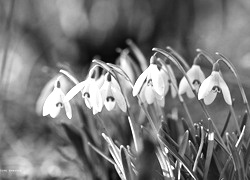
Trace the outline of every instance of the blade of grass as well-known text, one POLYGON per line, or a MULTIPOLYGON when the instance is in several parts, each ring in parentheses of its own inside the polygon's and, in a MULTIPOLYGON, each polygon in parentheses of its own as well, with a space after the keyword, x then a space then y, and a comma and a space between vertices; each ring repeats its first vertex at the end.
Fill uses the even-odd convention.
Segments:
POLYGON ((223 137, 228 126, 231 115, 231 110, 230 112, 229 110, 228 115, 226 119, 225 123, 221 132, 221 137, 223 137))
POLYGON ((248 114, 246 110, 243 116, 242 121, 240 125, 240 129, 242 132, 243 127, 246 126, 247 121, 248 117, 248 114))
POLYGON ((243 160, 240 155, 238 149, 233 145, 234 143, 232 139, 228 133, 227 134, 227 139, 229 147, 231 151, 234 164, 234 168, 238 176, 238 179, 241 180, 245 179, 245 173, 243 160))
POLYGON ((214 143, 214 132, 209 132, 208 137, 208 143, 206 157, 204 172, 204 175, 203 180, 207 180, 208 173, 210 168, 210 165, 213 153, 214 143))
POLYGON ((126 149, 124 146, 122 146, 120 147, 120 151, 121 161, 123 166, 124 172, 124 174, 126 178, 126 180, 133 180, 134 178, 134 176, 131 165, 131 162, 126 149))
POLYGON ((161 143, 165 146, 166 146, 166 147, 173 156, 180 161, 188 172, 192 177, 193 179, 197 180, 197 178, 195 174, 192 170, 186 163, 184 159, 177 153, 179 152, 175 152, 177 151, 173 149, 165 139, 158 135, 158 137, 161 143))
MULTIPOLYGON (((179 146, 179 148, 178 152, 183 159, 184 159, 184 157, 186 150, 188 142, 189 135, 189 131, 185 131, 184 136, 183 134, 183 138, 179 146)), ((177 178, 179 180, 181 176, 180 169, 181 171, 181 167, 182 165, 180 161, 178 161, 177 166, 177 172, 178 170, 177 175, 178 173, 177 178)))

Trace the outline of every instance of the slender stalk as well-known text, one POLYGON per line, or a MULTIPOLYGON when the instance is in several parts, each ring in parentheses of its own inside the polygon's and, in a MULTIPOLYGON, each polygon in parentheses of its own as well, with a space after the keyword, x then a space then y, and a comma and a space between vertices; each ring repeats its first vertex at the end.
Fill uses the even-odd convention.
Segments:
POLYGON ((60 69, 62 70, 58 71, 63 74, 72 81, 75 85, 79 83, 80 82, 67 71, 65 70, 60 69))
POLYGON ((88 141, 88 145, 98 154, 111 163, 111 164, 116 165, 116 164, 112 159, 108 157, 102 152, 92 144, 89 142, 88 141))
POLYGON ((190 67, 186 61, 182 56, 169 46, 167 46, 166 49, 170 51, 170 53, 174 55, 179 61, 180 59, 180 61, 184 66, 186 70, 190 69, 190 67))
POLYGON ((200 53, 205 57, 206 57, 206 59, 209 63, 213 65, 214 63, 213 59, 208 53, 203 50, 199 49, 196 49, 196 51, 200 53))
POLYGON ((241 95, 243 100, 243 102, 246 107, 248 113, 248 117, 250 117, 250 108, 245 92, 242 84, 239 78, 239 76, 235 68, 231 62, 223 55, 217 52, 215 53, 220 56, 223 59, 219 59, 221 60, 227 65, 234 75, 236 79, 241 95))
POLYGON ((230 110, 234 118, 235 123, 237 132, 238 132, 238 135, 242 134, 241 133, 239 125, 239 123, 236 116, 235 111, 232 105, 230 105, 230 110))

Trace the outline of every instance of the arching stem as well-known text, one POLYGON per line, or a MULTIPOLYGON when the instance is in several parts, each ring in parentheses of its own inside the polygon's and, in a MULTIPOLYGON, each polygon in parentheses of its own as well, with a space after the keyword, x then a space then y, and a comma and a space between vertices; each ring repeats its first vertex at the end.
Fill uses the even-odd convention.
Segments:
POLYGON ((167 46, 166 49, 170 51, 170 53, 174 55, 184 66, 186 70, 190 69, 190 67, 186 61, 182 56, 169 46, 167 46))
POLYGON ((236 79, 241 95, 243 100, 243 102, 246 107, 248 113, 248 117, 250 117, 250 109, 249 105, 244 89, 242 84, 239 78, 239 76, 235 69, 234 65, 223 55, 217 52, 215 53, 220 56, 222 61, 227 65, 234 75, 236 79))

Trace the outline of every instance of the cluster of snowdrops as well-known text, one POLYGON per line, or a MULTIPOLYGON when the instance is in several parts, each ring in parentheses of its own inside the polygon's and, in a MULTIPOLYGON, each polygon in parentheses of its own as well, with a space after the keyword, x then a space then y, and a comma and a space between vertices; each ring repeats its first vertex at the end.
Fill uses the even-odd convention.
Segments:
MULTIPOLYGON (((92 110, 93 115, 98 115, 105 107, 108 112, 117 111, 122 111, 127 114, 132 134, 135 149, 131 151, 128 145, 126 149, 122 144, 119 149, 108 134, 102 133, 102 135, 108 144, 110 153, 114 160, 112 160, 90 143, 88 143, 97 153, 113 164, 121 179, 135 179, 133 177, 138 174, 138 170, 135 166, 133 160, 142 149, 142 140, 136 120, 131 118, 129 97, 137 97, 139 107, 145 114, 151 127, 150 133, 159 145, 156 152, 159 161, 163 172, 163 176, 174 179, 174 169, 177 169, 178 180, 181 177, 181 169, 183 166, 192 178, 197 179, 198 174, 207 180, 210 163, 213 157, 215 159, 221 156, 214 150, 214 139, 222 149, 222 150, 232 158, 235 166, 238 159, 233 152, 237 152, 238 156, 243 156, 238 147, 241 143, 243 138, 245 121, 240 125, 238 119, 235 114, 230 91, 222 75, 220 68, 221 61, 227 65, 236 78, 246 109, 248 115, 250 111, 244 90, 233 65, 226 57, 219 53, 215 53, 220 57, 215 61, 209 54, 202 50, 198 49, 191 68, 188 64, 176 51, 169 47, 165 50, 158 48, 153 48, 154 52, 149 61, 149 66, 147 60, 137 46, 130 41, 129 44, 136 58, 131 58, 129 49, 120 50, 120 56, 116 64, 106 63, 98 59, 94 59, 86 77, 83 81, 79 81, 68 71, 64 70, 60 70, 60 74, 55 81, 53 89, 46 99, 43 106, 43 116, 49 115, 53 118, 57 117, 63 107, 68 118, 72 118, 71 100, 80 92, 87 108, 92 110), (163 136, 158 135, 162 130, 156 126, 147 108, 147 106, 152 104, 160 109, 165 107, 167 93, 170 93, 173 98, 177 97, 182 104, 187 114, 187 118, 185 124, 186 130, 179 145, 170 136, 165 134, 176 149, 172 148, 163 136), (236 150, 228 148, 223 139, 223 134, 218 131, 205 106, 213 103, 218 93, 221 93, 233 116, 237 136, 235 141, 228 142, 235 145, 236 150), (197 135, 197 130, 183 98, 184 93, 189 98, 196 98, 200 104, 209 122, 206 129, 202 125, 198 125, 200 131, 197 135), (67 93, 63 92, 60 81, 63 75, 75 84, 67 93), (201 67, 204 60, 208 61, 212 66, 211 74, 206 78, 201 67), (178 86, 174 70, 178 70, 183 74, 178 86), (202 161, 202 150, 206 143, 206 159, 201 167, 200 159, 202 161), (193 157, 192 163, 191 167, 186 160, 185 153, 193 157), (196 174, 198 167, 204 169, 196 174), (173 159, 167 155, 170 150, 173 159), (173 168, 175 159, 178 163, 173 168), (193 153, 188 149, 194 149, 193 153)), ((218 169, 222 169, 220 176, 224 177, 226 171, 231 171, 229 163, 221 166, 219 162, 217 165, 218 169)), ((238 177, 246 176, 247 173, 236 170, 238 177)), ((228 132, 226 136, 230 138, 228 132)), ((238 169, 243 169, 239 165, 238 169)), ((185 172, 182 176, 186 177, 185 172)), ((226 119, 230 120, 230 116, 226 119)))

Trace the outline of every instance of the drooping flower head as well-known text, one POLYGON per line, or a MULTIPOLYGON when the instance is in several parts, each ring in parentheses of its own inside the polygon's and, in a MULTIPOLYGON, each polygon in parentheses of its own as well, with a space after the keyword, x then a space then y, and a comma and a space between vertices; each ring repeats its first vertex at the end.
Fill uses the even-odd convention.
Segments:
MULTIPOLYGON (((201 84, 205 79, 205 76, 199 64, 199 55, 201 54, 198 54, 194 60, 194 62, 192 66, 187 72, 186 74, 189 79, 189 80, 191 83, 193 88, 195 89, 196 93, 198 93, 199 88, 201 84)), ((181 95, 186 93, 189 98, 194 98, 195 96, 186 78, 187 77, 183 77, 180 82, 179 87, 179 94, 181 95)))
POLYGON ((120 109, 124 112, 128 111, 127 110, 127 107, 125 99, 121 91, 121 89, 116 79, 108 72, 105 75, 104 82, 100 90, 102 99, 107 110, 109 111, 113 110, 116 104, 117 104, 120 109))
POLYGON ((133 96, 140 95, 142 101, 145 102, 145 100, 148 104, 152 104, 156 99, 162 99, 164 95, 165 89, 164 77, 162 75, 157 64, 154 63, 153 58, 155 58, 155 56, 154 54, 151 58, 151 63, 147 69, 142 73, 136 81, 134 86, 133 89, 133 96))
POLYGON ((226 83, 222 77, 220 73, 220 68, 218 62, 215 62, 213 66, 213 70, 210 76, 205 79, 201 85, 198 94, 198 98, 199 100, 204 99, 204 103, 207 105, 211 104, 213 102, 217 95, 217 93, 222 93, 225 101, 228 105, 232 105, 232 101, 230 92, 228 87, 226 83))
POLYGON ((72 110, 70 105, 69 102, 64 102, 65 95, 61 89, 60 79, 61 77, 60 75, 55 82, 53 91, 52 91, 46 99, 44 104, 43 107, 43 116, 45 116, 49 115, 53 118, 57 117, 60 112, 60 111, 64 106, 66 113, 67 116, 70 120, 72 117, 72 110))
POLYGON ((103 82, 102 79, 99 79, 103 76, 100 76, 100 78, 97 77, 97 70, 98 70, 96 66, 94 66, 89 72, 88 77, 83 81, 74 86, 70 91, 66 94, 65 101, 68 101, 72 99, 77 93, 81 91, 83 97, 86 105, 89 109, 93 108, 93 114, 95 114, 102 111, 103 104, 100 91, 99 89, 103 82))

